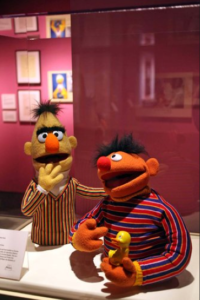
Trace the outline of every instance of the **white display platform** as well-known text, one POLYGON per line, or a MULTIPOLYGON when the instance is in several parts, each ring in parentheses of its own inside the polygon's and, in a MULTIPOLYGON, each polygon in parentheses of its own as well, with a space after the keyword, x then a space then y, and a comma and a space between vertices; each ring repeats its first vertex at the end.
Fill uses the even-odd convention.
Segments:
POLYGON ((70 244, 62 246, 52 247, 42 247, 33 244, 30 239, 31 223, 22 230, 29 231, 29 235, 21 280, 19 281, 0 279, 0 294, 15 295, 22 297, 24 292, 27 298, 34 299, 50 299, 80 299, 84 300, 101 299, 111 299, 115 300, 121 299, 153 300, 157 299, 168 300, 199 300, 199 236, 192 235, 193 251, 191 261, 187 268, 179 276, 164 282, 144 287, 134 287, 126 289, 120 288, 113 285, 105 278, 104 274, 99 268, 101 256, 100 251, 95 253, 82 253, 75 250, 70 244))

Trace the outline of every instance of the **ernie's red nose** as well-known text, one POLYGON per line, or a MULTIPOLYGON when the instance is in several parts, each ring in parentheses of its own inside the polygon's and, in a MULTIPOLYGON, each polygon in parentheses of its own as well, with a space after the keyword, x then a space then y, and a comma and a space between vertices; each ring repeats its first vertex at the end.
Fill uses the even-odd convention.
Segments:
POLYGON ((111 163, 110 159, 104 156, 100 157, 97 161, 97 165, 98 169, 106 171, 109 171, 111 167, 111 163))

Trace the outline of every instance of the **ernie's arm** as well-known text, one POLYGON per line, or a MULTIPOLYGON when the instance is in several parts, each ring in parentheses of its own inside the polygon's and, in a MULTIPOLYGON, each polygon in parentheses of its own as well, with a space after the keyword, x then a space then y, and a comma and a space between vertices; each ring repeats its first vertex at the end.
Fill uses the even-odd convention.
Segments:
POLYGON ((72 228, 70 232, 69 239, 70 243, 72 244, 74 248, 80 251, 91 252, 96 250, 100 248, 103 243, 103 242, 100 238, 106 235, 107 231, 106 227, 102 226, 104 222, 104 212, 103 214, 104 206, 103 201, 101 201, 88 213, 75 224, 72 228))
POLYGON ((192 247, 190 236, 181 217, 177 211, 168 203, 162 199, 164 209, 162 223, 168 242, 165 247, 165 251, 160 255, 139 260, 137 262, 133 262, 133 264, 138 271, 142 271, 142 281, 139 283, 144 285, 149 284, 163 280, 177 275, 183 271, 189 263, 191 255, 192 247))
POLYGON ((117 285, 126 287, 151 284, 176 276, 184 270, 190 261, 192 246, 190 236, 181 217, 175 209, 164 200, 162 200, 162 203, 159 208, 163 210, 161 225, 165 232, 166 240, 165 251, 160 254, 143 258, 133 262, 127 257, 123 258, 122 266, 114 267, 109 263, 109 258, 104 258, 101 264, 101 268, 108 280, 117 285))

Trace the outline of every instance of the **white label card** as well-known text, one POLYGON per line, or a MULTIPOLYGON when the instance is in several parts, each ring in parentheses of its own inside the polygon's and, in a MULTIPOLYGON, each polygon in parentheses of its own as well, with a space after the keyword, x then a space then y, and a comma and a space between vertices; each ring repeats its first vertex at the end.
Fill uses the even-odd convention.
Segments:
POLYGON ((28 232, 24 231, 19 231, 3 229, 0 229, 0 277, 17 280, 20 280, 21 273, 26 247, 28 235, 28 232))

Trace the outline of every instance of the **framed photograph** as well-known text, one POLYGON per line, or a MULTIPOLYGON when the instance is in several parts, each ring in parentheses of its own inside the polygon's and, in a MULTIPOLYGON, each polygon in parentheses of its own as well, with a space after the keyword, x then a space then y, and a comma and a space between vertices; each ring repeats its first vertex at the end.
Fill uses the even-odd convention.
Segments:
POLYGON ((191 118, 192 114, 192 104, 193 82, 193 73, 168 73, 166 74, 158 74, 155 76, 154 93, 154 99, 140 99, 139 105, 137 109, 137 115, 144 117, 154 117, 169 118, 173 117, 178 118, 191 118))
POLYGON ((12 109, 16 109, 16 98, 15 94, 2 94, 1 97, 2 109, 6 109, 7 110, 12 109))
POLYGON ((31 16, 33 17, 22 17, 14 18, 14 31, 16 34, 30 32, 38 31, 38 20, 36 16, 31 16))
POLYGON ((19 112, 19 118, 20 122, 34 122, 37 121, 33 118, 32 111, 40 102, 41 100, 40 90, 18 90, 18 94, 19 112))
POLYGON ((6 111, 8 110, 3 110, 2 112, 2 116, 3 122, 17 122, 17 114, 16 110, 10 110, 6 111))
POLYGON ((49 99, 53 102, 68 103, 72 103, 73 101, 72 81, 72 71, 49 71, 48 74, 48 83, 49 95, 49 99))
POLYGON ((25 51, 16 51, 16 59, 17 79, 17 83, 20 84, 25 84, 34 85, 39 84, 41 83, 40 66, 40 51, 27 51, 23 50, 25 51))
POLYGON ((71 37, 71 16, 69 15, 55 15, 51 16, 46 16, 46 37, 49 38, 60 38, 71 37))

